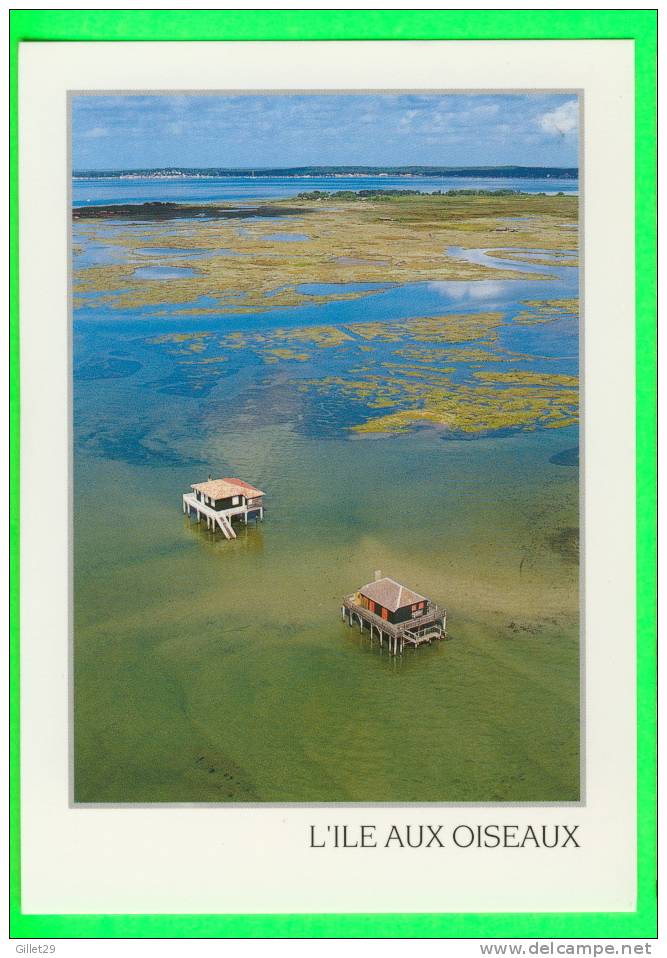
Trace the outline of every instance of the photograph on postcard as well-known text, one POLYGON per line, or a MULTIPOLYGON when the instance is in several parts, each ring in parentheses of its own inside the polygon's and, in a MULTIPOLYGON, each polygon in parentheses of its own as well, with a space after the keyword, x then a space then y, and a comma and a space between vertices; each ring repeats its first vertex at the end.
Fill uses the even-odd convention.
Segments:
POLYGON ((583 101, 577 91, 479 92, 72 92, 69 97, 72 220, 70 241, 73 488, 72 800, 84 804, 204 803, 573 803, 581 801, 581 724, 579 396, 580 392, 580 130, 583 101))

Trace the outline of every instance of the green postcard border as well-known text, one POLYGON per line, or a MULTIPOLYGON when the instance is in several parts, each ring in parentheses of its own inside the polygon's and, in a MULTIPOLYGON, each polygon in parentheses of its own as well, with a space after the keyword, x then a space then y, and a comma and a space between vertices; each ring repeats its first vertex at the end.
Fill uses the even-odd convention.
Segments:
POLYGON ((656 917, 656 701, 657 577, 656 573, 657 351, 656 118, 657 10, 210 10, 77 10, 15 10, 10 13, 10 532, 10 842, 10 931, 12 938, 270 938, 297 937, 543 938, 547 937, 652 938, 657 934, 656 917), (638 895, 636 912, 594 913, 191 915, 26 915, 21 912, 19 734, 19 500, 20 410, 18 262, 18 46, 23 41, 402 40, 411 39, 621 39, 634 41, 636 122, 636 427, 637 527, 638 895))

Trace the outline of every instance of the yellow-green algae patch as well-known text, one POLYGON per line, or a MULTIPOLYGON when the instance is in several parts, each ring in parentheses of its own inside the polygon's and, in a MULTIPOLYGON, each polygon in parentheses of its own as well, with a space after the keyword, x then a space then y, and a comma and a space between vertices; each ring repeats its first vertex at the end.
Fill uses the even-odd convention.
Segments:
MULTIPOLYGON (((351 428, 359 435, 371 433, 403 433, 424 425, 440 427, 453 434, 481 434, 501 431, 557 428, 575 423, 578 415, 578 380, 577 376, 513 368, 480 369, 479 363, 507 364, 541 359, 497 347, 496 329, 503 324, 501 313, 467 313, 384 322, 350 323, 342 327, 277 328, 270 331, 236 331, 225 334, 201 332, 162 335, 146 342, 179 348, 185 353, 204 350, 210 342, 223 349, 223 355, 210 357, 211 364, 223 361, 228 350, 250 349, 266 364, 312 361, 314 350, 332 350, 344 375, 332 375, 301 380, 298 391, 339 396, 360 404, 365 421, 351 428), (468 381, 452 382, 452 373, 467 376, 468 381), (369 363, 368 349, 379 354, 375 363, 369 363), (370 410, 392 410, 376 417, 370 410), (401 344, 387 353, 386 344, 401 344)), ((556 301, 530 301, 530 308, 561 311, 562 302, 556 301)), ((565 301, 565 310, 576 308, 576 301, 565 301)), ((188 362, 205 364, 208 358, 188 362)))
POLYGON ((552 267, 565 266, 578 266, 578 260, 576 252, 569 255, 564 255, 561 253, 554 253, 550 256, 546 251, 538 255, 532 254, 525 251, 510 251, 502 250, 499 257, 505 260, 532 265, 552 267))
POLYGON ((576 315, 579 310, 579 301, 575 298, 563 298, 565 299, 543 300, 526 300, 525 304, 529 306, 540 310, 564 312, 576 315))
POLYGON ((553 322, 568 316, 578 316, 579 310, 578 299, 563 299, 561 300, 528 300, 523 303, 529 308, 514 317, 513 322, 522 325, 536 325, 553 322))
POLYGON ((179 362, 184 365, 214 365, 228 361, 228 357, 225 355, 221 355, 192 360, 180 360, 179 362))
POLYGON ((269 349, 264 354, 264 361, 268 363, 274 363, 280 360, 290 360, 304 362, 310 360, 310 355, 305 353, 298 353, 293 350, 286 348, 278 348, 276 349, 269 349))
POLYGON ((472 346, 465 346, 460 348, 434 345, 415 345, 392 350, 392 355, 397 357, 415 361, 421 364, 437 362, 449 363, 456 362, 470 363, 501 362, 516 362, 536 359, 533 355, 518 353, 502 349, 491 343, 495 348, 480 348, 487 343, 483 342, 472 346))
POLYGON ((312 388, 327 392, 336 389, 339 393, 364 402, 367 407, 380 408, 398 405, 409 391, 412 384, 407 385, 395 379, 370 375, 366 379, 352 380, 337 376, 330 376, 314 380, 305 380, 299 388, 302 392, 312 388))
POLYGON ((490 382, 511 383, 523 385, 544 386, 550 387, 557 386, 563 386, 578 387, 578 377, 569 375, 544 373, 514 370, 510 372, 494 371, 475 372, 475 378, 490 382))
POLYGON ((180 351, 196 353, 205 351, 206 345, 205 341, 210 335, 210 333, 202 332, 196 332, 194 333, 182 333, 164 334, 148 340, 147 342, 152 345, 174 345, 178 348, 170 352, 177 355, 180 351))
POLYGON ((406 341, 425 344, 396 349, 392 354, 400 358, 413 359, 423 362, 441 359, 445 362, 467 362, 475 358, 488 359, 496 355, 489 350, 466 350, 460 347, 438 353, 437 346, 426 344, 480 342, 491 344, 494 340, 497 328, 503 324, 501 313, 467 313, 430 317, 418 317, 392 322, 351 323, 343 327, 329 326, 316 326, 301 328, 281 327, 268 332, 250 331, 235 331, 219 336, 210 332, 164 334, 147 340, 150 345, 170 345, 187 352, 202 352, 214 335, 216 344, 225 349, 271 349, 275 357, 281 358, 279 350, 293 351, 282 358, 294 358, 294 348, 309 346, 328 349, 346 346, 367 352, 374 349, 373 343, 402 343, 406 341))
POLYGON ((177 343, 187 343, 193 341, 198 341, 210 335, 210 333, 204 332, 195 332, 193 333, 170 333, 161 335, 148 340, 149 343, 154 344, 177 343))
POLYGON ((463 342, 492 339, 495 335, 495 329, 503 324, 502 313, 466 313, 464 314, 448 314, 441 316, 412 318, 390 323, 376 322, 348 324, 345 328, 357 336, 367 340, 377 340, 383 342, 399 342, 408 339, 415 342, 463 342))
MULTIPOLYGON (((270 332, 231 332, 217 339, 218 345, 230 349, 252 348, 264 350, 270 348, 273 354, 279 358, 285 352, 284 358, 295 358, 294 350, 289 348, 296 346, 313 346, 319 348, 334 348, 353 342, 353 338, 342 329, 332 326, 317 326, 304 328, 278 328, 270 332)), ((306 353, 299 354, 307 358, 306 353)))
POLYGON ((572 424, 577 421, 578 393, 573 390, 550 389, 538 392, 530 388, 506 388, 501 391, 484 387, 458 385, 447 388, 436 386, 423 386, 422 406, 395 412, 386 416, 371 419, 352 428, 358 433, 403 433, 416 426, 430 425, 443 427, 454 433, 472 434, 521 429, 532 429, 538 426, 554 428, 572 424))

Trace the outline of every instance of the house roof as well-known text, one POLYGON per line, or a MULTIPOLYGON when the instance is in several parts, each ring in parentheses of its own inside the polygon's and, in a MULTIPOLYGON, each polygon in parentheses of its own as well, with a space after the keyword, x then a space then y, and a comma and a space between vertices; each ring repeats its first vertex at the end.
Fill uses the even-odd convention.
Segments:
POLYGON ((359 589, 360 593, 392 612, 409 605, 422 601, 428 601, 425 597, 409 589, 387 576, 366 584, 359 589))
POLYGON ((191 488, 204 494, 215 500, 227 498, 242 495, 251 498, 265 495, 262 491, 239 479, 233 478, 223 478, 219 479, 211 479, 205 482, 192 484, 191 488))

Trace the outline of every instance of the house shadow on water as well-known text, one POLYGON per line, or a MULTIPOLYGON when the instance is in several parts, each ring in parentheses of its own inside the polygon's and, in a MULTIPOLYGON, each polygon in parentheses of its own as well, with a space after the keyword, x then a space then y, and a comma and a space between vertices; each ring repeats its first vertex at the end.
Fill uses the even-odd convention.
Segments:
POLYGON ((186 516, 182 516, 182 521, 184 532, 188 537, 207 548, 213 554, 224 555, 226 560, 231 560, 235 557, 246 556, 251 553, 261 554, 265 549, 264 530, 261 522, 249 521, 247 525, 243 524, 235 525, 236 539, 231 543, 214 531, 207 528, 205 523, 195 523, 186 516))

